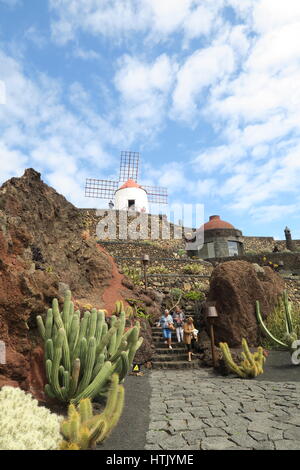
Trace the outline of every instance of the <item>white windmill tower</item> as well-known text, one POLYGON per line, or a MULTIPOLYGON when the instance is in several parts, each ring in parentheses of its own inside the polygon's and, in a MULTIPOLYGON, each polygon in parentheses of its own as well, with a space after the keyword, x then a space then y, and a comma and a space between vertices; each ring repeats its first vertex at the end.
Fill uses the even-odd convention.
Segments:
POLYGON ((141 185, 137 183, 139 168, 139 153, 135 152, 129 152, 125 151, 121 153, 120 173, 118 182, 109 180, 87 179, 85 189, 85 196, 90 197, 111 200, 110 207, 116 210, 123 210, 149 213, 149 204, 168 204, 168 193, 166 188, 141 185))

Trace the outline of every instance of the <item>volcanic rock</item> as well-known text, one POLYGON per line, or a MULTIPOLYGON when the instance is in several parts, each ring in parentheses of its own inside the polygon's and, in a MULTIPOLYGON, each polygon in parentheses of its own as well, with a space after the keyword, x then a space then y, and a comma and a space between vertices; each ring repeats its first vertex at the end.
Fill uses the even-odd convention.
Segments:
POLYGON ((43 399, 44 372, 43 355, 40 347, 41 341, 37 333, 35 316, 45 312, 55 296, 61 301, 66 288, 70 288, 77 308, 88 304, 94 307, 107 309, 110 315, 117 300, 125 300, 129 297, 139 297, 139 291, 128 290, 122 282, 124 278, 119 272, 113 259, 102 247, 97 244, 95 236, 87 236, 81 212, 53 189, 43 182, 39 173, 29 168, 21 178, 13 178, 3 184, 0 190, 0 339, 5 342, 7 351, 6 364, 0 364, 0 386, 7 384, 17 384, 26 390, 31 391, 38 399, 43 399))
POLYGON ((211 301, 215 302, 219 317, 214 320, 215 338, 216 345, 220 342, 227 342, 229 346, 234 347, 241 345, 242 338, 246 338, 249 346, 255 346, 259 345, 261 335, 259 326, 257 322, 255 310, 255 303, 257 299, 260 303, 261 311, 264 319, 272 312, 277 302, 279 296, 283 291, 285 287, 283 279, 269 267, 264 267, 262 272, 256 269, 252 264, 245 261, 231 261, 222 263, 215 268, 212 274, 207 301, 211 301))

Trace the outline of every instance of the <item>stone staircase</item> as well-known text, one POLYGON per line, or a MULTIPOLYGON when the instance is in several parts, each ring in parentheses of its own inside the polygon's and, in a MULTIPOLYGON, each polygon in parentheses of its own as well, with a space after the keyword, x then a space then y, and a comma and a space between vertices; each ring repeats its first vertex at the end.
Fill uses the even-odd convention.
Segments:
MULTIPOLYGON (((178 343, 175 329, 172 333, 172 350, 169 349, 167 344, 164 343, 163 333, 162 328, 158 327, 152 327, 152 335, 154 343, 156 350, 154 355, 152 359, 152 369, 192 369, 199 368, 200 366, 199 354, 192 356, 192 361, 188 363, 188 356, 187 352, 186 347, 183 343, 178 343)), ((188 313, 187 317, 188 316, 193 317, 195 322, 195 314, 188 313)))

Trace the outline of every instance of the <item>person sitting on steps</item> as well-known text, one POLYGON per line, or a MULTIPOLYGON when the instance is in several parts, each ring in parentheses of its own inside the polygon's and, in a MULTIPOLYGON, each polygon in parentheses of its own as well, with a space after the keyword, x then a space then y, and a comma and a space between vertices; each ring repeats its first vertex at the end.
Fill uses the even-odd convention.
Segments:
POLYGON ((170 314, 169 310, 166 309, 159 322, 160 325, 163 329, 163 335, 165 339, 165 344, 168 344, 169 349, 172 349, 171 343, 172 333, 170 326, 173 325, 173 319, 171 315, 170 314))
POLYGON ((194 332, 195 328, 192 317, 188 317, 187 321, 184 324, 183 330, 184 332, 183 339, 184 337, 184 342, 187 348, 188 356, 188 361, 190 362, 192 359, 192 350, 191 345, 194 332))

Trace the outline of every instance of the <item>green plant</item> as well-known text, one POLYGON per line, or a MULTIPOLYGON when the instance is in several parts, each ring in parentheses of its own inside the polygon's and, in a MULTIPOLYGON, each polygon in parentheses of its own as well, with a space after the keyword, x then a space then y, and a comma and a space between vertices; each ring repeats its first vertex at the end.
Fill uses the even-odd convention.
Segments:
POLYGON ((177 300, 181 299, 184 294, 183 290, 182 290, 179 288, 172 288, 170 291, 170 295, 173 299, 177 300))
POLYGON ((132 307, 132 315, 133 319, 134 317, 146 319, 148 320, 151 316, 151 315, 146 313, 146 308, 143 301, 142 301, 138 299, 126 299, 126 300, 132 307))
POLYGON ((205 299, 205 296, 203 292, 201 292, 192 290, 184 294, 184 296, 183 296, 185 300, 200 301, 205 299))
POLYGON ((140 268, 132 267, 130 267, 126 265, 122 266, 122 271, 126 277, 128 277, 135 285, 140 286, 143 284, 142 277, 142 273, 140 268))
POLYGON ((249 349, 246 339, 243 338, 242 343, 243 351, 241 354, 243 359, 240 364, 235 363, 233 359, 229 348, 227 343, 219 343, 223 358, 229 370, 235 373, 242 378, 250 378, 255 377, 263 373, 263 367, 265 360, 264 352, 262 347, 258 347, 257 352, 252 354, 249 349))
POLYGON ((29 394, 18 388, 7 386, 3 386, 0 392, 0 450, 53 450, 57 449, 61 440, 60 427, 61 417, 51 412, 46 408, 38 405, 38 401, 29 394))
POLYGON ((300 337, 300 324, 299 311, 293 313, 292 305, 289 301, 287 291, 284 291, 283 295, 278 299, 278 303, 273 312, 270 314, 265 323, 262 317, 260 310, 260 305, 259 301, 256 301, 256 313, 258 322, 267 339, 266 342, 266 346, 272 346, 276 344, 283 348, 288 350, 292 353, 294 350, 292 346, 293 342, 300 337))
POLYGON ((125 332, 125 311, 122 303, 118 302, 116 306, 118 317, 114 314, 110 319, 110 327, 106 324, 104 311, 94 309, 85 312, 82 319, 79 311, 74 312, 74 306, 71 300, 71 291, 66 291, 63 309, 60 313, 57 299, 53 299, 52 306, 48 311, 44 322, 41 316, 36 317, 40 334, 44 341, 46 374, 48 382, 44 388, 47 395, 65 402, 71 401, 75 403, 84 398, 92 398, 107 391, 107 386, 111 376, 114 372, 118 373, 121 381, 125 378, 132 363, 135 353, 142 343, 143 338, 139 338, 140 326, 138 321, 133 328, 125 332))
POLYGON ((203 265, 194 263, 196 264, 188 264, 183 266, 182 269, 183 273, 188 274, 201 274, 205 271, 205 267, 203 265))
POLYGON ((152 266, 148 268, 147 271, 148 274, 168 274, 170 272, 169 269, 164 266, 152 266))
POLYGON ((96 444, 104 441, 108 436, 112 430, 117 424, 122 413, 124 402, 124 387, 119 384, 119 378, 117 374, 112 374, 106 406, 102 413, 97 415, 93 415, 93 410, 91 400, 87 398, 81 400, 76 408, 73 404, 69 404, 68 419, 61 423, 61 432, 65 439, 60 446, 60 450, 83 450, 95 448, 96 444))

